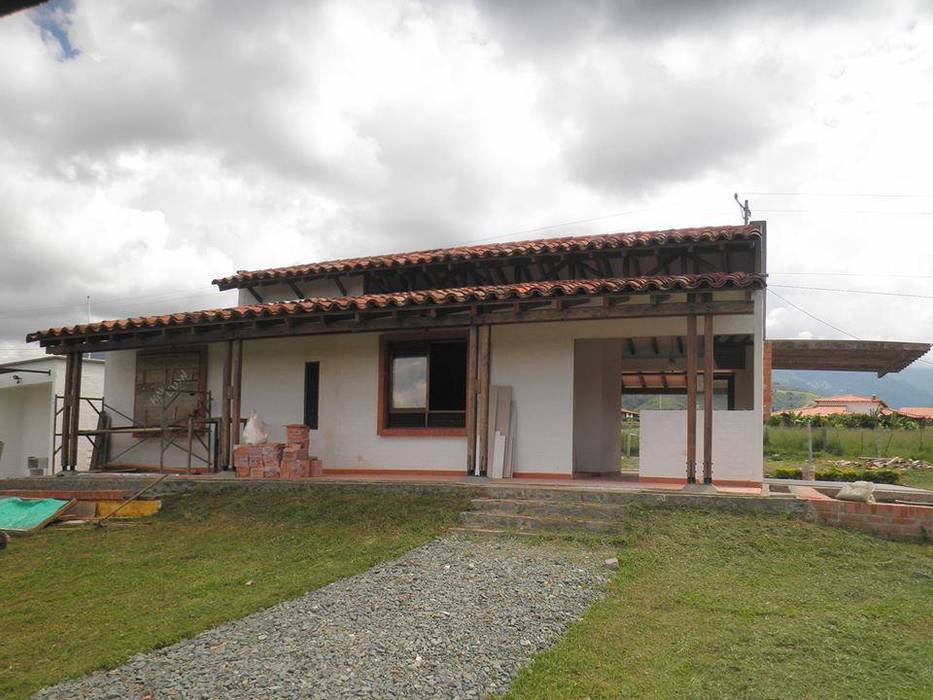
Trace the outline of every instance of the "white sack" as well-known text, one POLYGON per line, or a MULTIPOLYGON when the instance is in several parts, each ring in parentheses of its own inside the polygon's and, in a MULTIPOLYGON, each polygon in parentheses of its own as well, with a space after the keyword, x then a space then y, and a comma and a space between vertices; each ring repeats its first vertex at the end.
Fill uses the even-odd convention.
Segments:
POLYGON ((254 409, 250 415, 242 434, 242 439, 245 444, 262 444, 267 442, 269 437, 268 429, 266 425, 258 415, 254 409))

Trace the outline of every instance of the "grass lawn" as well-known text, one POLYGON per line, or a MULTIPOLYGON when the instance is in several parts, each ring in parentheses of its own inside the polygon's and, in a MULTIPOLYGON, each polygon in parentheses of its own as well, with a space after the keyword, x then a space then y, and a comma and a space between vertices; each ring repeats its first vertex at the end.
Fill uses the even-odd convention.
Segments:
POLYGON ((933 697, 933 547, 891 542, 780 517, 649 510, 641 510, 626 516, 627 544, 619 548, 620 569, 609 584, 607 595, 552 649, 538 656, 518 677, 507 698, 910 698, 933 697))
POLYGON ((270 493, 180 496, 165 500, 163 512, 155 518, 97 528, 56 526, 29 537, 16 538, 0 555, 0 589, 3 593, 0 644, 0 697, 25 697, 44 686, 98 669, 118 665, 135 653, 170 644, 230 619, 237 618, 368 568, 426 542, 453 522, 467 503, 452 495, 413 496, 353 493, 321 488, 302 493, 270 493))

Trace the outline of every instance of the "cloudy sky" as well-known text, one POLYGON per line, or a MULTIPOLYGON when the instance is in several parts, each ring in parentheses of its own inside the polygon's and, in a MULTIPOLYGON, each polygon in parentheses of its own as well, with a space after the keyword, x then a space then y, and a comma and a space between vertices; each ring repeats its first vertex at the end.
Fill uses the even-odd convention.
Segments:
POLYGON ((211 290, 210 279, 236 271, 348 256, 499 240, 741 222, 733 191, 749 198, 755 219, 768 220, 770 282, 768 332, 771 337, 812 336, 933 341, 933 2, 800 2, 746 2, 681 3, 670 1, 369 0, 313 3, 188 0, 102 2, 75 0, 0 18, 0 245, 0 361, 24 355, 23 335, 30 330, 76 322, 96 319, 227 305, 234 298, 211 290))

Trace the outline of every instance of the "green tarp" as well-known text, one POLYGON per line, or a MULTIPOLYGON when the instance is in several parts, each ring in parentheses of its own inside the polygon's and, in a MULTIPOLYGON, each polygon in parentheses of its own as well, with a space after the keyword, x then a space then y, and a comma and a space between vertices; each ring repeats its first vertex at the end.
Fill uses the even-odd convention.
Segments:
POLYGON ((14 532, 24 532, 41 527, 52 519, 61 511, 72 503, 72 501, 59 499, 27 499, 16 497, 0 497, 0 530, 14 532))

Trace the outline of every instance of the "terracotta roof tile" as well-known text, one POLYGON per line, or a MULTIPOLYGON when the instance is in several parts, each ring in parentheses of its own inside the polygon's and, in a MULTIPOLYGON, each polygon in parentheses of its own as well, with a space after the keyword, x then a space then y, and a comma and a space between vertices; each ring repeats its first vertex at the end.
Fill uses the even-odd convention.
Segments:
POLYGON ((897 413, 905 417, 916 419, 933 420, 933 407, 903 407, 897 410, 897 413))
POLYGON ((314 298, 142 317, 138 317, 47 329, 29 334, 25 340, 33 342, 52 338, 101 335, 130 330, 200 324, 316 313, 342 313, 376 309, 388 309, 415 306, 432 306, 525 299, 536 297, 549 298, 563 296, 595 296, 618 293, 642 293, 715 289, 753 289, 764 287, 764 276, 752 273, 706 273, 688 275, 549 281, 378 294, 332 298, 314 298))
POLYGON ((760 239, 761 233, 757 225, 741 225, 705 227, 541 239, 427 250, 405 253, 352 258, 252 271, 239 271, 234 275, 213 280, 221 289, 236 288, 256 282, 280 279, 289 279, 365 270, 435 263, 460 262, 490 258, 556 254, 580 251, 660 246, 693 243, 760 239))

